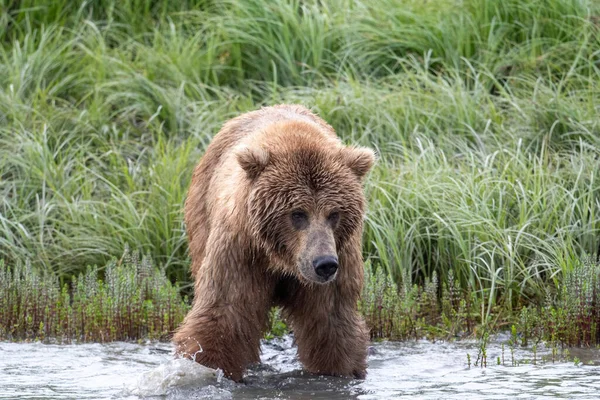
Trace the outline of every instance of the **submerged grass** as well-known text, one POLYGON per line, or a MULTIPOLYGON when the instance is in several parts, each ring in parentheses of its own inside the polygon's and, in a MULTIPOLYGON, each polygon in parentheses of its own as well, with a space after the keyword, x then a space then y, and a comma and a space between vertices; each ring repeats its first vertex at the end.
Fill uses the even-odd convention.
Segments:
MULTIPOLYGON (((193 167, 223 122, 239 113, 278 102, 296 102, 308 105, 333 125, 344 141, 376 147, 381 158, 367 182, 368 210, 363 252, 373 272, 362 308, 376 337, 404 338, 422 334, 459 335, 485 323, 504 327, 518 320, 523 309, 536 310, 549 304, 562 309, 558 293, 566 288, 584 256, 600 252, 600 182, 597 177, 600 142, 600 4, 589 0, 439 0, 427 2, 407 0, 245 1, 174 0, 80 1, 0 0, 0 255, 3 276, 26 278, 34 270, 61 290, 90 274, 87 265, 106 265, 128 245, 149 256, 186 294, 192 292, 182 208, 193 167)), ((592 322, 599 323, 594 313, 586 329, 560 341, 591 343, 592 322)))

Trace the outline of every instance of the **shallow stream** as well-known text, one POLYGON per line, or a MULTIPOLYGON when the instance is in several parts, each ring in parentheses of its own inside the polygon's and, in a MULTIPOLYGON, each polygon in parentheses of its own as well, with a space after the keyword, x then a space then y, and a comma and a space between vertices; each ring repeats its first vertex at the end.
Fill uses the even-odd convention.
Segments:
POLYGON ((262 365, 251 367, 245 384, 236 384, 221 377, 219 373, 187 360, 173 360, 171 344, 162 343, 136 344, 127 343, 60 345, 33 343, 0 343, 0 399, 132 399, 147 398, 180 399, 377 399, 392 398, 449 399, 483 398, 496 399, 582 398, 595 399, 600 398, 600 350, 571 350, 570 359, 577 357, 580 362, 551 362, 549 349, 537 350, 534 366, 532 349, 515 349, 514 358, 505 346, 503 366, 501 343, 507 339, 499 335, 488 347, 487 368, 468 366, 467 353, 471 355, 471 363, 475 362, 478 352, 477 342, 460 341, 455 343, 422 341, 402 343, 376 343, 372 345, 367 379, 363 381, 310 375, 302 372, 291 337, 262 344, 262 365))

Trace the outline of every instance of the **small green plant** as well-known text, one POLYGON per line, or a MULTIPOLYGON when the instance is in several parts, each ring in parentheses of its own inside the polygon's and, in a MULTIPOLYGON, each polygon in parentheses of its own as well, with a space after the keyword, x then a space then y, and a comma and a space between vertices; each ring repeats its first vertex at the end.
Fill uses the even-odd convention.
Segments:
POLYGON ((517 329, 515 325, 511 325, 511 335, 508 344, 510 349, 511 355, 511 365, 513 366, 517 366, 514 354, 515 350, 516 347, 518 342, 517 329))
POLYGON ((286 324, 281 315, 281 310, 275 307, 270 310, 269 315, 269 321, 270 325, 269 329, 265 334, 265 339, 269 340, 275 338, 279 338, 283 336, 288 333, 288 329, 286 324))
POLYGON ((487 325, 483 325, 481 330, 481 334, 479 340, 478 353, 477 358, 474 365, 477 366, 479 362, 480 368, 487 368, 487 348, 489 340, 489 328, 487 325))

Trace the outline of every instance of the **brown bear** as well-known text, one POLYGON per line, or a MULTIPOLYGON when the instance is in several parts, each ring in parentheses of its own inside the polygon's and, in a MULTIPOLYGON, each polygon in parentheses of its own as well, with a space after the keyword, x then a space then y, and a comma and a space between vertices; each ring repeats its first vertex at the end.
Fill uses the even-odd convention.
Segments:
POLYGON ((304 107, 297 105, 278 105, 247 113, 228 121, 212 141, 194 172, 185 207, 185 215, 195 288, 194 304, 173 338, 179 355, 190 358, 206 366, 223 370, 226 376, 240 382, 247 365, 259 361, 260 340, 268 324, 268 312, 273 305, 282 307, 284 317, 293 330, 300 362, 312 373, 361 378, 365 378, 368 334, 364 321, 357 311, 357 302, 363 286, 363 265, 361 243, 365 205, 362 182, 374 161, 374 152, 366 148, 344 146, 331 126, 304 107))

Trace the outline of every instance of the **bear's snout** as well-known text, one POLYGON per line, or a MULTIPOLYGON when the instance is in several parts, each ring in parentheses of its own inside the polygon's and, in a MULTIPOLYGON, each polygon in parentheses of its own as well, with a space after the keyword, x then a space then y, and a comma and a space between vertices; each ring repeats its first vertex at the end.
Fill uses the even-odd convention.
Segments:
POLYGON ((334 276, 338 268, 338 261, 337 257, 333 256, 321 256, 313 259, 313 266, 317 275, 322 278, 326 281, 330 280, 330 278, 334 276))

